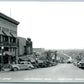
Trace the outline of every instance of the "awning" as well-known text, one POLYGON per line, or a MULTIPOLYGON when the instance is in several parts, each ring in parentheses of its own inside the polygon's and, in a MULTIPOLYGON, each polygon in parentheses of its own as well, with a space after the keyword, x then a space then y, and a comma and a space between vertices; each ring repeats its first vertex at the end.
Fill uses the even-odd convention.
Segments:
POLYGON ((19 57, 19 59, 24 61, 28 60, 28 57, 26 56, 21 56, 23 57, 19 57))
POLYGON ((11 37, 17 37, 17 35, 13 33, 9 33, 13 36, 11 37))
POLYGON ((12 56, 12 53, 11 53, 7 51, 6 51, 2 54, 4 55, 8 55, 12 56))
POLYGON ((4 35, 1 30, 0 31, 0 35, 4 35))
MULTIPOLYGON (((11 55, 13 54, 7 51, 6 50, 3 54, 4 57, 6 55, 14 57, 15 56, 11 55)), ((2 53, 0 53, 0 56, 2 56, 2 53)))
POLYGON ((4 35, 9 36, 11 36, 9 32, 3 31, 2 31, 4 35))

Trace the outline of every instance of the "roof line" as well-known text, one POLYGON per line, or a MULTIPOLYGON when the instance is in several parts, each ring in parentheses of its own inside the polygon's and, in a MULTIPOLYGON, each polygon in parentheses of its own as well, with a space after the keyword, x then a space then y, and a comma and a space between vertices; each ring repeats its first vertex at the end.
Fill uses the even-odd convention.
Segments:
POLYGON ((8 21, 13 23, 17 25, 19 24, 19 22, 11 18, 4 14, 0 12, 0 17, 6 20, 8 20, 8 21))

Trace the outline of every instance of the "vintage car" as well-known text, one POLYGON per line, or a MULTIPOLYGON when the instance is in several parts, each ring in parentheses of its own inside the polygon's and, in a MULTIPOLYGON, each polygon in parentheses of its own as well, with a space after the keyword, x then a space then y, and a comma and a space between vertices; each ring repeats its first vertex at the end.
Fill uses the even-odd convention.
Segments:
POLYGON ((47 67, 54 66, 58 63, 50 61, 46 60, 46 61, 39 60, 38 63, 38 67, 42 68, 47 67))
POLYGON ((77 61, 73 61, 73 65, 76 66, 78 66, 78 62, 77 61))
POLYGON ((77 65, 77 67, 82 68, 84 68, 84 61, 80 61, 77 65))
POLYGON ((20 64, 14 64, 10 65, 11 67, 12 72, 13 71, 22 70, 27 70, 34 69, 34 67, 30 62, 26 63, 24 62, 20 62, 20 64))
POLYGON ((41 68, 48 67, 48 62, 42 60, 38 60, 37 63, 37 68, 41 68))

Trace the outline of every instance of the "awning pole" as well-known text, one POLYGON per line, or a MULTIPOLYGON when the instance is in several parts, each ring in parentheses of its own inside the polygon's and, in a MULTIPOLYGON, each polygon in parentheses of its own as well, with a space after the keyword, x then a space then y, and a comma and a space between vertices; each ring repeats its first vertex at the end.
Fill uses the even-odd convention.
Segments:
MULTIPOLYGON (((8 59, 10 65, 11 63, 11 56, 9 54, 8 59)), ((10 48, 12 47, 9 47, 9 53, 11 51, 10 48)))

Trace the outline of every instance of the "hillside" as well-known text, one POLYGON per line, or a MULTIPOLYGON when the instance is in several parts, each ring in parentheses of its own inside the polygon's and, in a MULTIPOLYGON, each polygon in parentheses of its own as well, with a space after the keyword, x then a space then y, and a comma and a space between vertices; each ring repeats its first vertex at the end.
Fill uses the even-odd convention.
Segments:
POLYGON ((64 53, 72 57, 73 58, 74 58, 79 55, 80 52, 81 54, 81 56, 84 57, 84 49, 68 49, 66 50, 58 50, 58 56, 62 57, 66 58, 65 57, 62 53, 64 53), (61 54, 63 55, 60 55, 61 54))

